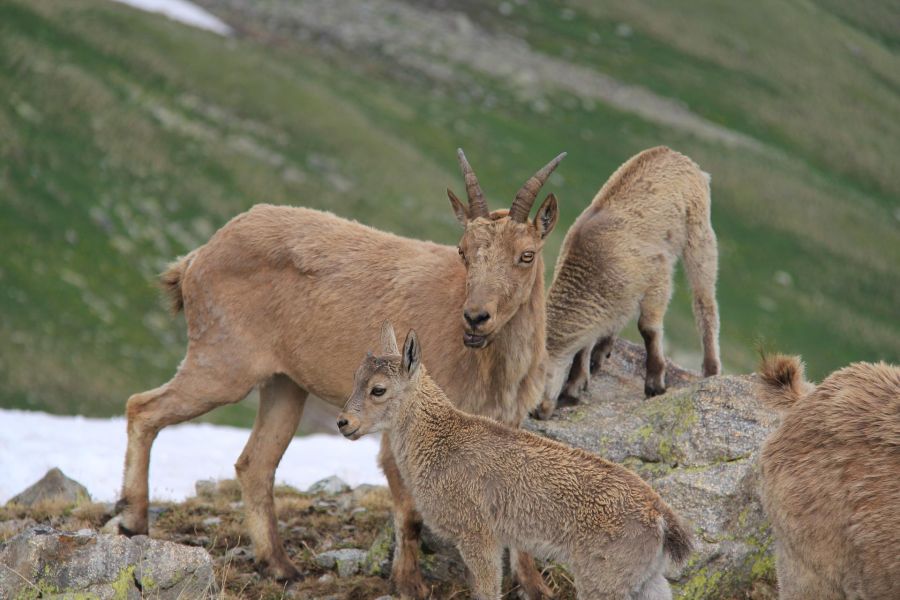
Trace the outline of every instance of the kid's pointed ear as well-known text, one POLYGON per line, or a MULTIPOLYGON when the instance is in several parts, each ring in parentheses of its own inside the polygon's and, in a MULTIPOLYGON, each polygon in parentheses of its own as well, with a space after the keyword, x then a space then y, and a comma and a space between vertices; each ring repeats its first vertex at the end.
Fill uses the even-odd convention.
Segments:
POLYGON ((533 223, 540 233, 542 238, 546 238, 556 225, 559 216, 558 205, 555 195, 551 193, 546 198, 538 210, 534 219, 533 223))
POLYGON ((386 320, 382 323, 381 332, 381 339, 382 349, 385 354, 395 355, 400 353, 397 342, 394 330, 390 322, 386 320))
POLYGON ((468 213, 466 207, 448 187, 447 193, 452 207, 458 221, 464 226, 468 223, 468 213))
POLYGON ((420 364, 420 345, 415 331, 411 329, 406 338, 402 354, 402 361, 401 366, 403 371, 409 376, 414 375, 420 364))

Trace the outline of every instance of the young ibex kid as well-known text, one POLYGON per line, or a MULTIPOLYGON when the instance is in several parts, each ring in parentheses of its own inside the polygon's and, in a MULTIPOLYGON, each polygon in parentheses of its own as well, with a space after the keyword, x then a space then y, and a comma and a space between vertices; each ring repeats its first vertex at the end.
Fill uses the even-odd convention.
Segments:
POLYGON ((566 562, 571 567, 580 598, 667 599, 672 596, 663 572, 669 562, 682 563, 692 550, 691 535, 673 511, 648 484, 632 472, 592 454, 456 409, 420 364, 420 347, 414 330, 409 332, 401 354, 390 324, 382 327, 383 356, 368 355, 355 374, 354 390, 337 422, 342 434, 354 440, 367 433, 381 431, 390 434, 390 446, 403 479, 425 523, 438 534, 454 542, 471 573, 474 596, 482 600, 497 600, 501 594, 502 554, 504 546, 524 550, 566 562))
POLYGON ((832 374, 817 387, 804 381, 803 366, 798 357, 776 356, 763 360, 758 391, 763 401, 783 414, 781 424, 766 441, 761 454, 761 496, 774 532, 777 576, 782 600, 816 599, 821 600, 884 600, 900 598, 900 368, 886 364, 856 363, 832 374))
POLYGON ((618 168, 568 231, 559 256, 547 303, 547 350, 549 355, 545 391, 537 416, 549 418, 560 394, 574 399, 588 384, 590 374, 598 371, 620 332, 637 311, 640 315, 637 325, 646 345, 645 395, 652 396, 665 392, 665 359, 663 351, 663 319, 671 296, 673 268, 681 256, 694 296, 693 306, 704 349, 703 376, 717 375, 721 370, 718 343, 719 321, 715 292, 717 269, 717 241, 710 220, 709 177, 689 157, 662 146, 640 152, 618 168))

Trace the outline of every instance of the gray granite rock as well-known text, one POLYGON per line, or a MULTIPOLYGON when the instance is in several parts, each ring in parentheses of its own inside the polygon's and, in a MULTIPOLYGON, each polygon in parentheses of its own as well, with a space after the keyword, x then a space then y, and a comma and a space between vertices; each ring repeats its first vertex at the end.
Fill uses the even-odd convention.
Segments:
POLYGON ((350 490, 350 486, 337 476, 331 476, 313 483, 307 490, 307 493, 313 494, 320 493, 332 495, 346 492, 350 490))
POLYGON ((166 600, 180 598, 214 598, 217 594, 212 561, 206 550, 141 536, 129 537, 98 534, 88 529, 73 533, 38 526, 28 530, 0 545, 0 574, 0 598, 14 598, 37 593, 42 597, 89 597, 101 599, 135 599, 150 597, 166 600))
POLYGON ((315 557, 316 562, 320 567, 328 569, 336 568, 339 577, 348 577, 354 575, 362 570, 367 558, 367 552, 359 549, 340 549, 323 552, 319 554, 315 557))
POLYGON ((18 504, 24 506, 31 506, 40 501, 61 499, 73 505, 81 502, 90 501, 90 495, 85 487, 78 482, 68 477, 59 468, 52 468, 38 481, 19 494, 9 500, 9 504, 18 504))
POLYGON ((641 474, 677 512, 694 526, 698 549, 683 569, 669 574, 678 598, 720 598, 749 583, 753 578, 774 576, 770 534, 757 494, 757 453, 762 443, 776 423, 776 415, 759 404, 753 394, 753 376, 719 376, 706 379, 669 363, 666 394, 649 399, 643 397, 644 351, 640 346, 619 339, 610 359, 592 380, 588 392, 577 405, 560 408, 548 421, 527 420, 523 427, 553 439, 585 449, 622 464, 641 474))

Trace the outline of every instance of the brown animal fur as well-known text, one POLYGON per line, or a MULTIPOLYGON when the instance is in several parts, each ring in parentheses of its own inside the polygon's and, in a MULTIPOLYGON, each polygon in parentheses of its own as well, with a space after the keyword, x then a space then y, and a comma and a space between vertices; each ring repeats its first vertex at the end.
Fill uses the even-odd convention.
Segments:
POLYGON ((470 571, 474 597, 484 600, 500 598, 502 548, 508 545, 569 563, 580 598, 667 599, 672 597, 663 572, 669 562, 684 562, 692 548, 690 533, 656 492, 635 473, 590 453, 520 430, 512 429, 485 418, 467 414, 455 408, 420 363, 419 342, 411 330, 400 353, 390 325, 383 326, 384 356, 366 356, 356 373, 354 390, 337 422, 343 434, 352 440, 376 430, 387 433, 399 469, 427 526, 456 544, 470 571))
POLYGON ((665 359, 662 346, 663 320, 671 295, 673 268, 681 256, 694 294, 694 313, 702 338, 704 353, 703 372, 706 377, 721 372, 718 340, 719 322, 715 291, 717 271, 717 244, 710 220, 709 179, 690 158, 663 146, 644 151, 628 160, 610 178, 567 233, 556 266, 547 304, 547 348, 549 356, 545 394, 537 416, 549 418, 561 394, 573 399, 588 386, 590 374, 597 371, 611 350, 615 338, 637 311, 640 315, 638 326, 647 348, 645 393, 649 396, 665 392, 665 359))
MULTIPOLYGON (((148 474, 151 445, 160 429, 201 415, 219 406, 240 401, 255 385, 260 387, 261 403, 253 432, 235 467, 244 492, 247 523, 258 563, 270 575, 284 580, 299 576, 282 546, 273 507, 273 482, 276 466, 295 432, 308 392, 340 407, 350 391, 357 357, 375 342, 371 332, 387 317, 404 327, 417 327, 428 344, 433 374, 461 408, 516 427, 540 399, 542 366, 545 359, 543 266, 541 250, 558 214, 556 200, 551 194, 539 208, 534 221, 517 221, 501 210, 489 215, 485 203, 471 201, 478 181, 464 163, 470 202, 466 208, 451 194, 451 205, 465 228, 459 248, 395 236, 321 211, 261 204, 229 221, 205 244, 171 266, 161 278, 175 309, 184 307, 189 339, 187 353, 174 378, 160 388, 133 395, 127 402, 128 437, 119 529, 128 534, 147 534, 148 474), (491 315, 473 325, 463 318, 463 311, 491 315)), ((417 562, 419 521, 387 449, 381 458, 394 498, 398 540, 394 579, 403 595, 422 596, 427 593, 417 562)), ((541 579, 533 564, 517 574, 526 586, 541 579)), ((525 591, 535 599, 549 590, 541 582, 525 591)))
POLYGON ((856 363, 834 373, 816 387, 803 381, 803 366, 798 357, 775 356, 764 359, 760 371, 759 398, 782 413, 782 422, 763 445, 761 460, 761 488, 763 504, 773 527, 780 596, 783 600, 832 599, 886 600, 900 598, 900 433, 900 368, 886 364, 856 363))

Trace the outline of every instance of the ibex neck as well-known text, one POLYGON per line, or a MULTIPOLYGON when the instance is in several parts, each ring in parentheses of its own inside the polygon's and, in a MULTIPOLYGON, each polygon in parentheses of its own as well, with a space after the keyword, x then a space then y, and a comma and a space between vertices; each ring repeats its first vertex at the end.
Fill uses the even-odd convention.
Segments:
POLYGON ((408 477, 410 467, 417 459, 417 455, 428 454, 429 443, 437 436, 447 432, 449 422, 455 409, 441 389, 426 372, 422 372, 415 390, 397 408, 388 432, 392 451, 404 477, 408 477))

